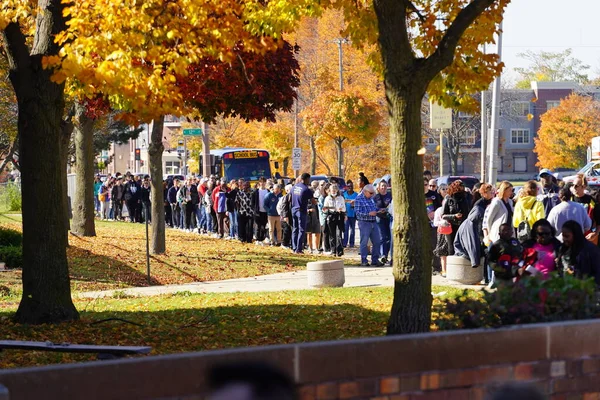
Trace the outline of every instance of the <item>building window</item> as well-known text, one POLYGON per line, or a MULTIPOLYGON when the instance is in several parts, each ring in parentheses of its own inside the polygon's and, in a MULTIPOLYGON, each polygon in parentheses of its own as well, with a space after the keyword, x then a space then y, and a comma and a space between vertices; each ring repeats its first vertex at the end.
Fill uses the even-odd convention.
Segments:
POLYGON ((511 131, 511 144, 529 144, 530 142, 530 133, 528 129, 514 129, 512 130, 511 131))
POLYGON ((546 103, 547 107, 547 111, 548 111, 559 106, 560 105, 560 101, 547 101, 546 103))
POLYGON ((527 116, 530 112, 529 102, 512 102, 511 105, 511 115, 516 116, 527 116))
POLYGON ((436 143, 435 139, 431 137, 428 137, 426 140, 426 144, 429 145, 435 145, 436 143))
POLYGON ((477 131, 474 129, 468 129, 462 137, 460 137, 459 142, 462 145, 475 145, 477 131))
POLYGON ((461 111, 459 111, 458 114, 458 118, 464 119, 466 118, 470 118, 471 116, 471 115, 465 112, 461 111))
POLYGON ((181 161, 166 161, 165 164, 165 171, 167 175, 172 174, 180 174, 181 165, 181 161))
POLYGON ((464 173, 464 159, 463 157, 459 157, 457 161, 457 173, 464 173))
POLYGON ((515 156, 513 160, 513 171, 516 172, 527 172, 527 157, 523 156, 515 156))

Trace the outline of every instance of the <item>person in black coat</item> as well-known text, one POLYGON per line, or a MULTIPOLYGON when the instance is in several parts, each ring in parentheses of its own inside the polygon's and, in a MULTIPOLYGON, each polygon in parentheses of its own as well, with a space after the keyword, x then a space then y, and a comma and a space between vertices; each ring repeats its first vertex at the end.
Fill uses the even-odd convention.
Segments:
POLYGON ((177 191, 179 190, 180 184, 179 179, 175 178, 173 181, 173 185, 168 189, 167 194, 167 201, 169 204, 171 209, 171 213, 172 219, 171 226, 175 228, 182 228, 181 223, 181 209, 177 201, 177 191))
POLYGON ((145 176, 143 181, 140 187, 140 203, 142 218, 140 221, 144 221, 147 217, 149 222, 151 222, 151 204, 150 195, 151 189, 149 176, 145 176))
POLYGON ((458 229, 470 212, 470 205, 469 200, 465 191, 465 187, 462 181, 456 180, 449 185, 448 194, 445 199, 443 205, 442 219, 443 219, 449 222, 452 228, 452 232, 447 235, 447 255, 454 256, 454 241, 458 229))
POLYGON ((581 226, 578 222, 570 220, 565 223, 562 228, 563 245, 560 250, 560 256, 559 261, 561 269, 563 273, 571 274, 581 279, 594 278, 597 286, 600 286, 600 249, 590 241, 586 240, 581 226))
POLYGON ((123 198, 126 204, 128 210, 129 216, 131 222, 141 222, 139 218, 138 208, 140 201, 140 187, 134 179, 133 175, 128 175, 126 183, 124 189, 123 198))

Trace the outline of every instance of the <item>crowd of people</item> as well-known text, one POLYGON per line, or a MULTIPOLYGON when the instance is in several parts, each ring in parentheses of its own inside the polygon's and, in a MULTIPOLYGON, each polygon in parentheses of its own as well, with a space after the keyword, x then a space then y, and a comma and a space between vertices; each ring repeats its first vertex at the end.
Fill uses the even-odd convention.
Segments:
MULTIPOLYGON (((390 181, 381 180, 375 188, 363 173, 359 173, 358 182, 359 192, 354 191, 354 183, 349 179, 342 188, 336 178, 311 181, 310 174, 305 173, 297 179, 294 185, 271 179, 260 178, 255 184, 243 179, 227 181, 214 176, 167 180, 163 182, 166 225, 171 228, 229 240, 233 239, 260 245, 281 246, 297 253, 325 254, 342 257, 345 248, 355 248, 357 224, 360 232, 360 250, 362 265, 369 265, 367 257, 371 253, 371 265, 381 266, 392 261, 388 258, 391 253, 392 198, 388 189, 390 181)), ((95 187, 96 209, 99 219, 113 221, 142 222, 150 218, 150 178, 118 173, 113 177, 108 177, 103 181, 96 176, 95 187)))
POLYGON ((581 278, 594 278, 600 285, 600 251, 598 244, 600 217, 600 192, 588 190, 586 176, 579 174, 573 183, 558 182, 549 170, 543 169, 539 175, 540 181, 528 181, 517 194, 509 181, 502 181, 497 189, 488 184, 478 184, 470 191, 460 179, 439 188, 435 179, 424 178, 426 206, 431 226, 431 240, 434 247, 434 270, 438 269, 444 277, 446 273, 447 257, 455 255, 468 259, 473 268, 484 267, 485 284, 498 285, 513 282, 531 274, 546 280, 552 273, 571 274, 581 278))

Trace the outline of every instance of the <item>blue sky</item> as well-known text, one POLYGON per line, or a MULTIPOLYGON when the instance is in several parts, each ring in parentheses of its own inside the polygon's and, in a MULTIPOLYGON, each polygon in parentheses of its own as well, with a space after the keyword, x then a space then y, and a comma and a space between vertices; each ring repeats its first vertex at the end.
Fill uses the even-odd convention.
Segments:
POLYGON ((510 71, 515 67, 522 67, 527 65, 526 61, 519 58, 517 54, 528 50, 537 51, 542 50, 556 52, 571 48, 574 56, 590 66, 589 77, 600 75, 600 0, 512 0, 505 13, 504 28, 503 59, 506 65, 506 71, 509 78, 516 79, 516 74, 510 71))

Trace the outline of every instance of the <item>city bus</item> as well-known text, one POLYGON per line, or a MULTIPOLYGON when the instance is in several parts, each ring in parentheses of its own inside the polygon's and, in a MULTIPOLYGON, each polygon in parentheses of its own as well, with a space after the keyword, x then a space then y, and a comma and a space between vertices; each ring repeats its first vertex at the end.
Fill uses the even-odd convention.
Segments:
MULTIPOLYGON (((269 151, 262 149, 232 148, 210 150, 211 157, 213 161, 212 166, 212 172, 224 178, 228 181, 242 178, 249 181, 257 181, 260 177, 271 178, 270 156, 269 151)), ((202 163, 199 170, 202 171, 202 163)))

